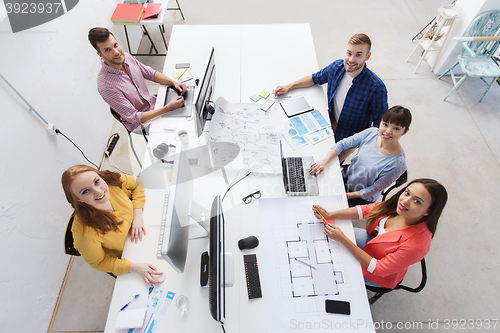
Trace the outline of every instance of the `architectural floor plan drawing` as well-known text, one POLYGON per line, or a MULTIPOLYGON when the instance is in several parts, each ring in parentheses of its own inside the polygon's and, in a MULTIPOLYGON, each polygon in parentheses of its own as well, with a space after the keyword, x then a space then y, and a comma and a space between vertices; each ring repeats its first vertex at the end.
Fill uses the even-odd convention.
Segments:
POLYGON ((279 151, 279 142, 281 134, 281 126, 279 122, 279 116, 278 112, 281 112, 276 103, 266 112, 260 109, 261 104, 242 104, 230 103, 221 97, 216 100, 217 112, 215 112, 210 125, 210 142, 231 142, 237 144, 240 148, 240 153, 237 159, 229 164, 228 167, 246 171, 253 171, 265 173, 281 173, 281 161, 279 151))
POLYGON ((339 291, 338 284, 344 284, 342 271, 335 269, 335 263, 328 238, 323 232, 323 222, 311 222, 309 223, 297 223, 299 239, 287 241, 288 258, 290 270, 290 276, 293 297, 306 297, 319 296, 338 295, 339 291))
MULTIPOLYGON (((268 332, 290 332, 290 322, 335 322, 343 328, 346 327, 345 332, 374 331, 369 329, 364 330, 350 329, 350 323, 362 320, 359 308, 370 313, 360 264, 354 256, 340 243, 327 238, 323 233, 324 226, 322 221, 316 219, 312 211, 313 205, 320 205, 328 211, 338 210, 347 207, 345 195, 337 195, 305 197, 262 198, 258 200, 261 232, 258 236, 261 243, 257 249, 263 297, 266 303, 268 332), (325 300, 349 301, 352 311, 350 316, 326 313, 325 300)), ((335 223, 350 239, 354 240, 354 232, 350 220, 336 219, 335 223)), ((321 326, 303 331, 312 332, 331 331, 321 326)), ((336 332, 340 329, 330 330, 336 332)))

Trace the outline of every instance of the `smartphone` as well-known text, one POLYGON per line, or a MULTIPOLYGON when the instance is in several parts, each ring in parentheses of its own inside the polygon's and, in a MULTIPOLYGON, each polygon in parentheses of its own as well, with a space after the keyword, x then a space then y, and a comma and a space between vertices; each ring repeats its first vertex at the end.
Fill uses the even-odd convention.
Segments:
POLYGON ((350 307, 350 303, 347 301, 329 300, 325 300, 325 304, 326 310, 327 313, 331 313, 349 315, 351 314, 350 307))
POLYGON ((177 63, 175 66, 176 69, 183 69, 188 68, 190 67, 190 63, 177 63))

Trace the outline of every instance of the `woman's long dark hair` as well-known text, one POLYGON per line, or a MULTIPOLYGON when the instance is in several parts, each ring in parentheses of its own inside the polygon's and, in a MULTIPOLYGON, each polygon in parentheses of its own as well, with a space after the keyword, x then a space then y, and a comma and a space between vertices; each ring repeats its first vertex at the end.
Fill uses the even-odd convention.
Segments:
POLYGON ((100 171, 87 165, 75 165, 64 172, 61 179, 64 192, 68 201, 75 210, 75 213, 83 224, 93 228, 98 232, 104 234, 109 231, 118 231, 118 225, 122 225, 123 221, 117 221, 114 215, 110 212, 97 209, 85 203, 79 201, 73 193, 71 189, 71 186, 76 176, 87 171, 92 171, 98 174, 108 185, 121 187, 122 183, 120 173, 109 171, 100 171))
POLYGON ((404 188, 390 198, 383 202, 375 208, 365 217, 368 223, 373 223, 384 216, 397 216, 396 209, 399 197, 412 183, 420 183, 426 188, 430 195, 432 201, 429 210, 429 214, 423 217, 422 220, 416 223, 425 222, 433 237, 436 231, 439 218, 446 203, 448 197, 446 189, 440 183, 435 180, 426 178, 419 178, 421 179, 416 179, 411 182, 404 188))

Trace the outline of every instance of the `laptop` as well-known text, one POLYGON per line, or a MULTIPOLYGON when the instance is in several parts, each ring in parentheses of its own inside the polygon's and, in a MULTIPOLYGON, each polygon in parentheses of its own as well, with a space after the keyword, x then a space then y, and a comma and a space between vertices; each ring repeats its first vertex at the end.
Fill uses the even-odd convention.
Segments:
POLYGON ((282 161, 283 177, 285 191, 288 195, 295 196, 310 196, 319 194, 319 189, 316 177, 309 174, 310 167, 314 162, 313 156, 297 157, 291 157, 285 158, 283 154, 282 145, 280 140, 280 149, 282 161))
MULTIPOLYGON (((195 87, 193 86, 187 86, 186 92, 184 96, 185 101, 184 102, 184 106, 180 108, 166 113, 161 116, 163 117, 187 117, 191 116, 192 110, 193 99, 195 87)), ((180 96, 178 92, 174 87, 169 86, 166 91, 165 100, 164 105, 166 105, 173 100, 180 96)))

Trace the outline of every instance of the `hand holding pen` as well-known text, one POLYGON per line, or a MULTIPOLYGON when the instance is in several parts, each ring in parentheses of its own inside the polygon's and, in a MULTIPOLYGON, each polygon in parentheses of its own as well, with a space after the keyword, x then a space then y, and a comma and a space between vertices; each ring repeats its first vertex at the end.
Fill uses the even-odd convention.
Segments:
POLYGON ((274 93, 275 97, 278 97, 282 95, 287 93, 290 89, 291 88, 287 87, 278 86, 273 93, 274 93))
POLYGON ((313 212, 316 218, 318 219, 322 219, 324 222, 324 224, 328 225, 330 224, 326 219, 324 216, 328 212, 321 206, 319 206, 313 205, 313 212))

